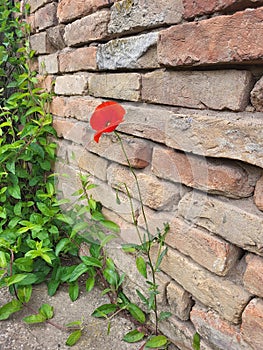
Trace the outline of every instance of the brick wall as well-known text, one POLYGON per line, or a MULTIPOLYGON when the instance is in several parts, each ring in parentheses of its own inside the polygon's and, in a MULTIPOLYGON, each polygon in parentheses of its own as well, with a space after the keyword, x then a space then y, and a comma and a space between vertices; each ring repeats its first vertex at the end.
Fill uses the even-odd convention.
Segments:
MULTIPOLYGON (((118 143, 112 135, 103 136, 99 144, 94 143, 89 119, 95 107, 104 100, 111 99, 119 101, 126 110, 125 122, 119 126, 126 150, 138 176, 148 219, 151 228, 161 227, 163 222, 170 222, 171 229, 167 237, 168 253, 162 264, 162 273, 158 275, 160 286, 159 302, 164 310, 169 310, 174 314, 168 321, 161 324, 161 330, 173 340, 180 349, 191 349, 192 336, 197 330, 202 337, 202 349, 261 350, 263 340, 263 137, 263 0, 158 0, 124 0, 120 1, 96 0, 71 1, 30 0, 31 45, 35 52, 42 86, 49 90, 53 88, 56 94, 52 104, 54 124, 60 138, 56 171, 70 175, 60 179, 60 187, 67 198, 76 189, 78 168, 93 175, 94 182, 99 184, 92 195, 104 205, 105 213, 119 223, 122 228, 120 238, 125 241, 137 242, 127 199, 123 192, 121 205, 116 204, 114 187, 120 182, 126 182, 134 198, 134 207, 138 208, 138 195, 118 143)), ((108 249, 117 264, 131 278, 126 282, 127 292, 133 295, 134 288, 140 281, 132 256, 124 255, 117 247, 108 249)), ((139 224, 143 227, 143 220, 139 211, 139 224)))

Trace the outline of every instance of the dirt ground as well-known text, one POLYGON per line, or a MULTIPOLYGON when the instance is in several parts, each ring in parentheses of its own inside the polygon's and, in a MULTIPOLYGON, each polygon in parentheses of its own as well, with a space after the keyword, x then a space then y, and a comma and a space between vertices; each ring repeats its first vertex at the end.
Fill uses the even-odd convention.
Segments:
MULTIPOLYGON (((91 293, 81 292, 77 301, 72 302, 69 297, 66 289, 62 288, 52 297, 48 297, 45 283, 34 287, 33 294, 30 301, 29 306, 37 311, 41 304, 47 303, 54 307, 54 317, 51 321, 63 325, 83 318, 85 326, 84 334, 72 349, 77 350, 139 350, 143 343, 130 344, 122 341, 123 336, 134 328, 133 324, 129 321, 123 318, 119 317, 114 318, 111 323, 111 330, 109 335, 107 335, 108 323, 101 319, 91 317, 92 312, 99 306, 104 303, 109 302, 106 296, 101 296, 101 291, 96 288, 91 293)), ((34 324, 29 325, 23 322, 22 318, 33 313, 26 309, 14 314, 7 321, 0 321, 0 350, 62 350, 71 349, 64 344, 69 334, 50 325, 46 324, 34 324)), ((4 305, 10 298, 10 293, 3 287, 0 291, 0 306, 4 305)), ((172 346, 171 350, 176 348, 172 346)))

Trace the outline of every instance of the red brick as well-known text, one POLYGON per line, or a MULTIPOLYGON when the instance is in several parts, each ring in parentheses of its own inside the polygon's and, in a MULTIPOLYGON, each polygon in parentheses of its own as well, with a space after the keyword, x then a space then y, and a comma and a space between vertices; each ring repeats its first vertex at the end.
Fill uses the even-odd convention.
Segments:
POLYGON ((215 312, 211 310, 201 307, 197 304, 193 308, 190 314, 190 318, 194 325, 197 331, 203 339, 206 339, 211 345, 217 349, 232 350, 251 350, 251 348, 248 344, 244 342, 240 334, 240 328, 228 322, 222 318, 215 312))
POLYGON ((263 297, 263 258, 252 254, 250 254, 246 256, 247 267, 244 276, 244 284, 247 290, 251 293, 260 297, 263 297))
POLYGON ((248 197, 254 192, 254 187, 250 182, 246 171, 237 164, 224 160, 216 160, 211 158, 197 157, 190 154, 183 153, 168 149, 155 147, 153 153, 153 159, 152 163, 153 171, 156 176, 176 182, 182 183, 187 186, 193 187, 210 193, 222 195, 229 197, 236 198, 248 197))
POLYGON ((263 211, 263 175, 258 181, 255 188, 254 199, 254 201, 259 210, 263 211))
POLYGON ((53 86, 54 80, 54 76, 50 75, 40 76, 41 75, 37 76, 38 80, 38 85, 37 83, 36 87, 41 88, 45 91, 49 92, 53 91, 54 85, 53 86))
POLYGON ((241 253, 240 249, 239 249, 230 243, 212 234, 208 231, 192 226, 177 218, 174 218, 170 224, 170 230, 167 235, 166 243, 184 254, 189 256, 198 263, 212 272, 222 276, 226 275, 229 270, 235 265, 241 253))
POLYGON ((35 12, 35 25, 36 29, 41 30, 42 30, 49 27, 57 25, 58 21, 57 16, 57 4, 53 2, 54 3, 47 4, 45 7, 41 8, 35 12))
POLYGON ((60 72, 73 72, 83 70, 96 70, 97 66, 96 60, 96 56, 97 48, 95 47, 84 47, 78 49, 61 53, 58 57, 59 59, 59 68, 60 72))
POLYGON ((106 9, 91 14, 65 26, 65 33, 64 37, 65 43, 69 46, 73 46, 98 40, 105 39, 109 36, 107 28, 110 18, 110 12, 106 9))
POLYGON ((244 339, 251 345, 254 350, 258 350, 262 349, 263 339, 263 299, 255 298, 249 303, 244 312, 242 318, 242 322, 241 329, 244 339))
POLYGON ((244 9, 252 5, 259 5, 263 3, 263 0, 228 0, 208 0, 210 1, 204 0, 183 0, 184 10, 184 18, 190 18, 201 15, 210 14, 214 12, 232 10, 230 11, 244 9))
POLYGON ((256 9, 251 9, 228 16, 220 16, 198 22, 193 22, 175 26, 161 32, 159 42, 157 47, 159 60, 159 63, 170 66, 189 66, 223 63, 245 63, 262 62, 263 52, 262 32, 263 30, 263 7, 256 9))
POLYGON ((58 17, 60 22, 68 22, 74 19, 85 16, 91 13, 92 12, 94 12, 100 8, 108 5, 109 4, 108 0, 79 0, 73 4, 72 5, 72 0, 63 0, 59 2, 58 7, 58 17))
POLYGON ((202 109, 209 109, 221 110, 228 109, 236 111, 244 110, 248 104, 250 95, 250 88, 252 84, 252 75, 249 71, 241 70, 217 70, 195 71, 170 71, 158 70, 142 75, 142 99, 147 102, 202 109))

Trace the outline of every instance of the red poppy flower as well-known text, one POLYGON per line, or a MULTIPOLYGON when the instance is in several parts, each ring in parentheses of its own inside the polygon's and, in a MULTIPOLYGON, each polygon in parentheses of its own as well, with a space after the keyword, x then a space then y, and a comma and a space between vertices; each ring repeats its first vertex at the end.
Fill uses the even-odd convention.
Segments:
POLYGON ((90 120, 90 124, 93 129, 97 131, 94 137, 95 142, 99 142, 100 136, 104 133, 108 133, 114 131, 119 124, 125 120, 123 118, 126 112, 122 106, 116 102, 112 101, 107 101, 102 103, 97 107, 92 115, 90 120))

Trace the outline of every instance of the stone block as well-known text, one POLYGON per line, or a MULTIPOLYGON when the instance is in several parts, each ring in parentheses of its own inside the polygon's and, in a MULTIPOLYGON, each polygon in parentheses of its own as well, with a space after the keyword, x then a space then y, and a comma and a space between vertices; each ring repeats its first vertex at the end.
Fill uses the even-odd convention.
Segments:
POLYGON ((255 109, 256 111, 263 112, 263 78, 262 78, 258 80, 251 92, 251 103, 255 109))
POLYGON ((99 45, 97 54, 97 58, 98 68, 102 70, 108 69, 113 70, 126 68, 127 69, 155 68, 159 66, 157 62, 157 53, 156 49, 158 34, 158 32, 151 32, 153 33, 144 34, 132 37, 117 39, 109 41, 108 43, 99 45))
POLYGON ((143 75, 142 76, 142 100, 153 103, 165 104, 184 107, 203 109, 208 108, 218 110, 222 110, 227 109, 237 111, 244 110, 248 104, 249 100, 250 88, 252 85, 252 73, 243 70, 221 70, 199 71, 173 71, 157 70, 143 75))
POLYGON ((114 74, 95 74, 89 78, 89 91, 90 95, 97 97, 112 98, 124 100, 136 101, 140 101, 140 85, 141 75, 137 73, 118 73, 114 74))
POLYGON ((244 249, 255 253, 259 255, 263 255, 263 214, 255 208, 249 200, 239 202, 223 200, 193 191, 193 192, 186 194, 179 203, 178 208, 178 213, 186 219, 202 227, 244 249))
POLYGON ((111 18, 108 29, 110 33, 121 33, 141 31, 143 29, 147 28, 147 29, 168 24, 174 24, 179 23, 182 19, 183 9, 182 0, 161 0, 157 1, 145 0, 123 0, 115 3, 111 9, 111 18))
POLYGON ((36 10, 45 5, 48 3, 52 2, 54 0, 28 0, 27 2, 30 6, 30 12, 32 13, 36 11, 36 10))
POLYGON ((105 39, 109 36, 107 29, 108 24, 110 19, 110 12, 107 10, 103 10, 96 12, 89 15, 73 22, 65 26, 65 30, 64 39, 67 46, 73 46, 91 42, 93 41, 105 39))
POLYGON ((64 49, 65 45, 64 38, 63 40, 64 34, 64 25, 58 25, 47 29, 46 31, 48 40, 56 50, 60 50, 64 49))
POLYGON ((34 50, 36 55, 43 54, 49 54, 53 52, 54 52, 55 48, 53 47, 48 39, 46 32, 43 32, 32 35, 31 35, 29 40, 31 49, 34 50))
POLYGON ((160 32, 160 39, 157 46, 159 63, 168 66, 192 66, 213 64, 234 63, 257 63, 262 62, 263 46, 261 36, 263 25, 263 7, 256 9, 248 9, 244 11, 240 11, 230 16, 219 16, 197 22, 185 23, 170 28, 160 32))

